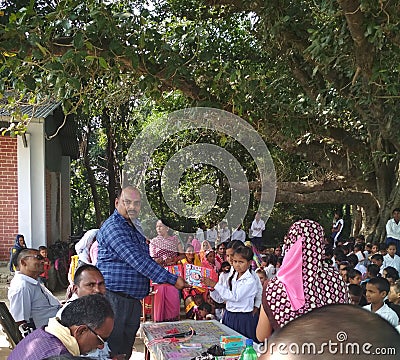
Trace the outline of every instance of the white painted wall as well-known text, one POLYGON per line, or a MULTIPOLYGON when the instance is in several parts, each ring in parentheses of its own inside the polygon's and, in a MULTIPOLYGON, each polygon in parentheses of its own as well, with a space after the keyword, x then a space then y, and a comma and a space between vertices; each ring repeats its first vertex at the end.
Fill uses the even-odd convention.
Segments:
POLYGON ((29 124, 27 136, 28 143, 28 147, 24 148, 22 138, 18 137, 17 147, 18 167, 18 211, 19 233, 24 234, 26 242, 28 247, 36 248, 46 243, 46 209, 45 186, 45 149, 44 126, 43 119, 38 120, 29 124))

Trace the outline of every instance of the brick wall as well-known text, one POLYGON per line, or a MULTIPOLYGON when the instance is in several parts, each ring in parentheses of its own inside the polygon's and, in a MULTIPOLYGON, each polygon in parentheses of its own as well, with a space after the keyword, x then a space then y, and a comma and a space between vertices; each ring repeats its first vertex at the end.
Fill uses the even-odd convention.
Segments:
POLYGON ((15 236, 18 232, 18 185, 17 162, 17 140, 18 139, 0 135, 0 261, 9 260, 10 249, 13 245, 15 236))

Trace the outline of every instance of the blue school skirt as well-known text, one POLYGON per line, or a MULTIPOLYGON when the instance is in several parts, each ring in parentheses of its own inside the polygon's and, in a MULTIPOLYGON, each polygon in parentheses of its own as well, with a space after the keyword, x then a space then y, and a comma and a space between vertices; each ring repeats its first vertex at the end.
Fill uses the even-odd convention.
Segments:
POLYGON ((225 310, 222 321, 222 323, 232 329, 241 334, 247 338, 253 339, 254 342, 259 342, 256 337, 256 329, 259 317, 258 313, 254 315, 250 312, 244 313, 232 312, 225 310))

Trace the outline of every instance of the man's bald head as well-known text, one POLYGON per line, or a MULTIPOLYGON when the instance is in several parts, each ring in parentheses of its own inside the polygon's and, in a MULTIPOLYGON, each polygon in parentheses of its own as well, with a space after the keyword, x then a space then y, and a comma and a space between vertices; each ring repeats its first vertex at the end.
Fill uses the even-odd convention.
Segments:
POLYGON ((400 349, 400 335, 396 329, 384 319, 378 315, 354 305, 340 304, 328 305, 312 311, 292 321, 276 332, 268 339, 266 353, 259 359, 266 360, 300 360, 319 359, 324 360, 357 359, 376 360, 380 359, 391 360, 399 359, 400 349))

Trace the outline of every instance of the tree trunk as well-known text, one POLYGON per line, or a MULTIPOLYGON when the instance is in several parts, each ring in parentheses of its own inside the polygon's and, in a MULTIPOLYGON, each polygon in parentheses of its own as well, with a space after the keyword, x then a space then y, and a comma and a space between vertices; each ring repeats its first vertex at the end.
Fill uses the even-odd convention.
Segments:
POLYGON ((113 128, 112 128, 110 115, 105 108, 102 115, 102 125, 106 130, 107 140, 106 159, 107 163, 108 181, 107 187, 109 202, 109 214, 112 214, 115 208, 115 203, 117 188, 116 176, 115 167, 115 144, 113 128))
POLYGON ((96 224, 98 228, 102 220, 100 204, 99 199, 99 195, 97 190, 95 177, 94 172, 91 167, 90 162, 89 153, 91 128, 89 123, 87 129, 86 138, 82 141, 84 142, 83 147, 84 145, 83 157, 84 163, 88 176, 87 176, 92 195, 93 199, 94 209, 95 207, 96 224))

